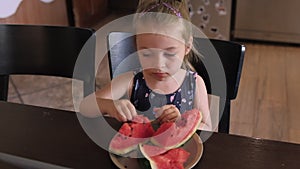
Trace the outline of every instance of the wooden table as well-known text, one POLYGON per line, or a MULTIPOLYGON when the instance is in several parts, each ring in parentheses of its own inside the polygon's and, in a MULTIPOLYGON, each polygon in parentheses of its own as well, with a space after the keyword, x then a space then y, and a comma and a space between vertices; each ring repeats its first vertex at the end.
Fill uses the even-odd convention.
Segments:
MULTIPOLYGON (((96 144, 83 130, 79 122, 75 112, 66 111, 32 106, 4 102, 0 102, 0 152, 11 155, 64 167, 75 168, 93 169, 94 168, 113 169, 117 168, 110 159, 108 152, 96 144)), ((206 169, 279 169, 283 168, 294 169, 299 169, 300 165, 300 145, 296 144, 274 141, 225 134, 204 132, 204 135, 212 134, 210 138, 204 143, 204 151, 199 163, 193 168, 206 169)), ((1 160, 0 154, 0 169, 18 168, 1 160)), ((111 118, 107 118, 108 122, 113 125, 120 124, 111 118)), ((99 127, 97 121, 91 119, 91 123, 95 123, 95 128, 99 127)), ((99 133, 99 138, 109 139, 104 137, 103 133, 99 133)))

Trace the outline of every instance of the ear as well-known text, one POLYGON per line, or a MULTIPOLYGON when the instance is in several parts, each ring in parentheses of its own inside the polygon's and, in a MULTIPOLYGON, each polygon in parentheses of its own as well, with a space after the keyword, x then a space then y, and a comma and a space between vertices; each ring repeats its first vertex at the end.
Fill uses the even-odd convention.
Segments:
POLYGON ((193 37, 191 36, 186 44, 185 51, 185 55, 186 55, 192 50, 193 44, 193 37))

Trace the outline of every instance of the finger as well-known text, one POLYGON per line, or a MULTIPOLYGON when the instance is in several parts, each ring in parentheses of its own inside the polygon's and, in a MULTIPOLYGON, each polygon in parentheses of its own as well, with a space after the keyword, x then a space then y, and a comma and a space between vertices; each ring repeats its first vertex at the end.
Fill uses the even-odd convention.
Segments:
POLYGON ((178 114, 175 112, 173 112, 168 114, 160 121, 165 122, 172 122, 176 121, 177 117, 178 119, 178 114))
POLYGON ((163 106, 160 108, 164 111, 171 108, 175 108, 175 106, 171 104, 168 104, 163 106))
POLYGON ((164 109, 156 107, 152 110, 155 112, 155 116, 156 118, 160 117, 163 112, 164 109))
POLYGON ((162 111, 163 111, 159 117, 158 118, 158 119, 162 119, 163 118, 169 114, 175 111, 174 107, 170 106, 164 106, 159 110, 162 111))
POLYGON ((178 116, 174 116, 174 118, 169 119, 169 121, 174 122, 180 117, 178 116))
POLYGON ((176 109, 178 108, 174 106, 170 106, 169 108, 165 110, 163 114, 160 118, 161 122, 174 121, 175 121, 180 117, 180 113, 178 109, 176 109))
POLYGON ((124 106, 122 109, 122 111, 125 116, 127 120, 132 120, 132 116, 130 111, 127 106, 124 106))
POLYGON ((122 122, 125 122, 127 119, 125 115, 120 107, 116 107, 116 112, 114 113, 114 117, 118 120, 122 122))
POLYGON ((121 122, 125 122, 127 120, 124 114, 122 114, 122 112, 119 111, 119 112, 116 113, 115 117, 116 119, 121 122), (119 113, 120 112, 120 113, 119 113))
POLYGON ((135 108, 130 102, 128 105, 128 108, 131 113, 132 117, 137 116, 137 113, 135 108))
POLYGON ((162 123, 165 122, 169 121, 168 120, 168 116, 171 114, 173 114, 176 113, 169 110, 168 111, 164 111, 162 115, 158 118, 158 121, 162 123))
POLYGON ((152 110, 155 112, 155 117, 158 118, 162 115, 165 110, 172 108, 173 105, 165 105, 161 107, 156 107, 152 110))

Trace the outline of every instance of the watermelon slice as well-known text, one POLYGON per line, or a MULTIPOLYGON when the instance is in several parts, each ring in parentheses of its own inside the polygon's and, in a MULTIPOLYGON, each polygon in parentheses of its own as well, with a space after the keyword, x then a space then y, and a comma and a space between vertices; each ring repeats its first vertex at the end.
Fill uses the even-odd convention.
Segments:
POLYGON ((140 144, 139 148, 147 160, 149 160, 151 168, 154 169, 170 169, 174 168, 179 169, 184 169, 184 163, 186 162, 190 155, 190 153, 186 151, 182 148, 178 148, 167 150, 163 148, 157 146, 144 144, 140 144))
POLYGON ((168 151, 168 150, 162 147, 159 147, 154 145, 146 144, 141 144, 143 143, 139 144, 139 148, 145 158, 149 159, 151 157, 159 155, 164 153, 168 151))
POLYGON ((154 133, 154 129, 153 129, 149 119, 146 117, 142 115, 138 115, 130 122, 123 123, 123 124, 119 130, 119 131, 113 138, 110 143, 109 148, 110 152, 111 152, 118 155, 123 155, 132 151, 138 148, 138 144, 147 141, 149 137, 151 137, 154 133))
POLYGON ((166 149, 171 149, 179 147, 192 137, 192 136, 196 131, 201 122, 202 118, 201 114, 198 109, 193 109, 188 111, 187 111, 181 115, 181 119, 171 123, 165 123, 160 126, 154 134, 155 135, 151 138, 151 142, 156 145, 162 147, 166 149))
POLYGON ((123 155, 137 149, 139 143, 144 143, 150 140, 153 144, 158 146, 167 150, 179 147, 187 141, 194 134, 198 127, 201 121, 202 117, 200 112, 196 108, 191 110, 187 111, 181 115, 181 119, 174 122, 165 123, 161 124, 159 128, 155 132, 151 124, 150 120, 146 117, 142 115, 137 116, 130 122, 124 123, 119 130, 119 131, 113 138, 110 143, 109 148, 110 152, 119 155, 123 155))

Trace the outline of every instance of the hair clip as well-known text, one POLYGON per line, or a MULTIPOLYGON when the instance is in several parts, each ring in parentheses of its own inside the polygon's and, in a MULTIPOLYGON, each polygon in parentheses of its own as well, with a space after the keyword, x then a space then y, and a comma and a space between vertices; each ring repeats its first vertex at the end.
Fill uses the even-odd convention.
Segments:
MULTIPOLYGON (((162 3, 164 1, 162 0, 158 0, 158 3, 162 3)), ((182 2, 182 0, 176 0, 174 1, 182 2)))
POLYGON ((163 2, 162 4, 173 11, 173 12, 176 16, 181 18, 182 17, 180 11, 176 9, 173 7, 168 3, 163 2))
POLYGON ((181 18, 182 17, 180 11, 171 6, 170 4, 165 2, 161 2, 161 0, 159 0, 159 2, 155 4, 146 10, 142 12, 142 15, 140 17, 144 15, 146 13, 157 7, 161 5, 163 5, 173 11, 173 12, 176 16, 181 18))
MULTIPOLYGON (((165 1, 162 0, 158 0, 157 3, 163 3, 165 1)), ((181 0, 174 0, 180 2, 181 4, 182 0, 181 0)), ((166 3, 167 2, 165 2, 165 3, 166 3)))

